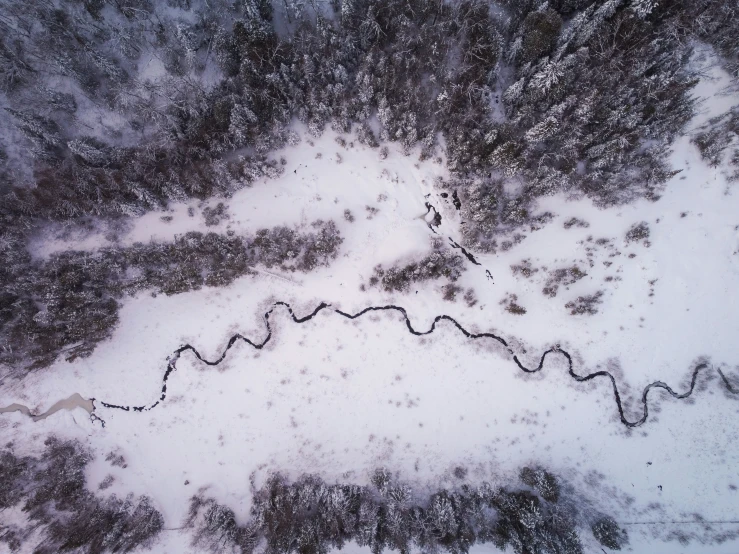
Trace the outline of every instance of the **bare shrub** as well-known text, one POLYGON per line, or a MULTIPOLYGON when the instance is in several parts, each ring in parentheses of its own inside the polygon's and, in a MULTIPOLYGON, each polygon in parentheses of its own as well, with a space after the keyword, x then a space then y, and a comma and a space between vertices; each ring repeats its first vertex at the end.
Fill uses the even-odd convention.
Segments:
POLYGON ((468 288, 464 295, 464 300, 468 307, 472 307, 478 303, 478 300, 474 289, 468 288))
POLYGON ((442 286, 443 296, 443 300, 452 302, 456 300, 457 294, 461 292, 463 289, 457 285, 453 283, 449 283, 449 284, 442 286))
POLYGON ((220 201, 214 208, 207 207, 203 210, 203 214, 206 226, 210 227, 219 225, 224 220, 229 218, 227 211, 227 207, 220 201))
POLYGON ((597 541, 604 546, 613 550, 619 550, 628 543, 628 537, 625 530, 621 529, 613 518, 605 516, 600 518, 591 525, 592 532, 597 541))
POLYGON ((104 490, 108 489, 112 485, 115 480, 114 476, 109 474, 100 482, 100 483, 98 487, 100 490, 104 490))
POLYGON ((627 243, 633 242, 644 241, 647 246, 650 235, 650 230, 649 226, 647 222, 641 222, 636 224, 632 225, 625 235, 625 239, 627 243))
POLYGON ((548 276, 542 291, 545 296, 554 297, 556 296, 560 285, 564 286, 568 286, 584 278, 584 277, 588 275, 575 265, 567 268, 561 268, 551 271, 548 276))
POLYGON ((105 460, 111 463, 112 466, 118 466, 116 467, 126 468, 127 466, 125 458, 120 454, 116 452, 112 451, 107 454, 105 460))
POLYGON ((599 291, 591 295, 579 296, 576 300, 565 303, 565 308, 569 309, 571 315, 595 315, 598 311, 598 307, 602 302, 603 291, 599 291))
POLYGON ((575 217, 573 217, 563 223, 564 229, 569 229, 573 227, 583 228, 587 228, 591 225, 588 222, 575 217))
POLYGON ((517 303, 518 299, 517 295, 508 293, 500 303, 502 305, 505 307, 505 310, 512 314, 517 315, 523 315, 527 313, 527 310, 522 306, 517 303))
POLYGON ((524 259, 518 264, 514 264, 510 266, 512 273, 516 276, 521 275, 526 278, 530 278, 540 270, 533 266, 529 259, 524 259))

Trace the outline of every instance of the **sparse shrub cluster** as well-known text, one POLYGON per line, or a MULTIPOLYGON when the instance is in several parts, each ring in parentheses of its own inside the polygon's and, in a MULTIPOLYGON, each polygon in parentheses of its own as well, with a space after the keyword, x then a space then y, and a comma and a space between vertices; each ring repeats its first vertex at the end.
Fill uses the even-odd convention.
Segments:
MULTIPOLYGON (((452 282, 442 286, 443 300, 451 302, 455 302, 458 296, 464 289, 452 282)), ((476 294, 473 288, 469 288, 463 293, 463 298, 468 307, 472 307, 478 302, 476 294)))
POLYGON ((254 237, 229 236, 212 233, 189 232, 168 243, 139 243, 127 248, 104 248, 94 252, 67 251, 53 256, 46 261, 31 262, 27 257, 21 258, 15 266, 3 268, 12 276, 0 296, 0 345, 0 362, 17 370, 46 366, 63 353, 68 360, 89 355, 99 342, 109 337, 117 323, 120 298, 147 290, 170 295, 198 289, 204 286, 224 286, 247 274, 256 266, 277 267, 285 271, 309 271, 333 260, 343 239, 333 221, 316 221, 307 233, 284 227, 259 230, 254 237))
POLYGON ((523 259, 520 263, 516 264, 512 264, 510 267, 512 272, 514 276, 522 275, 524 277, 528 279, 532 277, 532 276, 539 271, 539 268, 534 267, 530 259, 523 259))
MULTIPOLYGON (((735 170, 729 176, 730 181, 739 181, 739 107, 734 106, 728 113, 713 118, 705 125, 699 131, 692 139, 693 143, 697 146, 703 158, 713 167, 719 166, 725 155, 735 170)), ((737 75, 739 79, 739 55, 737 67, 737 75)))
POLYGON ((577 265, 566 268, 560 268, 549 272, 544 286, 542 292, 545 296, 552 297, 556 297, 560 285, 565 286, 571 285, 587 276, 577 265))
MULTIPOLYGON (((415 493, 408 485, 396 481, 387 470, 377 470, 371 480, 372 486, 327 483, 317 477, 305 475, 292 484, 279 474, 271 477, 263 488, 256 492, 250 518, 243 526, 238 524, 231 509, 211 499, 193 496, 187 525, 195 529, 195 543, 217 552, 233 549, 244 554, 251 554, 262 544, 268 554, 321 553, 342 547, 351 540, 377 554, 386 550, 459 553, 468 551, 473 545, 489 543, 502 550, 508 548, 518 554, 541 553, 579 554, 584 551, 578 532, 588 524, 570 503, 561 503, 559 485, 552 474, 538 468, 523 470, 521 477, 530 490, 519 487, 493 487, 485 482, 477 488, 466 484, 455 490, 441 490, 429 495, 415 493)), ((614 531, 609 527, 603 535, 602 525, 597 527, 600 536, 610 537, 614 531)), ((616 527, 619 538, 625 539, 625 534, 616 527)))
POLYGON ((411 262, 404 265, 391 267, 386 269, 379 265, 375 268, 374 273, 369 282, 371 286, 379 286, 388 292, 404 292, 409 290, 412 283, 444 278, 454 283, 466 269, 464 262, 464 258, 448 249, 443 248, 441 241, 435 240, 432 252, 420 260, 411 262))
POLYGON ((454 283, 449 283, 442 286, 443 296, 444 301, 454 302, 456 300, 457 296, 463 289, 459 286, 454 283))
POLYGON ((598 306, 602 303, 603 291, 597 291, 596 293, 589 295, 578 296, 577 299, 566 303, 564 307, 570 310, 570 315, 595 315, 598 311, 598 306))
POLYGON ((122 500, 114 495, 104 498, 98 497, 85 487, 85 468, 91 460, 90 454, 77 441, 63 441, 51 436, 40 458, 18 456, 8 447, 0 453, 0 511, 17 506, 27 515, 29 522, 25 527, 0 522, 0 543, 5 542, 12 552, 19 549, 29 540, 38 541, 33 551, 38 554, 53 554, 63 552, 77 552, 87 554, 101 554, 105 552, 129 552, 140 547, 149 545, 162 529, 164 520, 147 496, 136 498, 129 496, 122 500))
POLYGON ((573 217, 565 221, 563 225, 565 229, 569 229, 573 227, 583 228, 587 228, 591 225, 587 221, 574 217, 573 217))
POLYGON ((503 299, 500 303, 509 313, 516 315, 523 315, 527 313, 526 309, 518 303, 518 299, 517 295, 508 293, 503 299))

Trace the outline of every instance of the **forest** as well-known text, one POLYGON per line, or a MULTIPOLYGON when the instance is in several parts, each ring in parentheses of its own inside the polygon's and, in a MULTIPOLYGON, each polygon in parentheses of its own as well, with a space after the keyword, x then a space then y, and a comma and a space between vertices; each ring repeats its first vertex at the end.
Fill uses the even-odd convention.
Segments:
MULTIPOLYGON (((709 44, 735 79, 739 72, 738 7, 719 0, 559 0, 430 2, 425 0, 335 0, 327 4, 288 0, 276 11, 269 0, 211 1, 4 0, 0 13, 0 237, 0 308, 2 361, 17 370, 45 366, 69 348, 85 356, 115 322, 113 286, 91 279, 66 287, 71 259, 92 261, 93 267, 111 266, 111 253, 65 254, 62 259, 42 262, 28 254, 28 242, 54 223, 75 228, 128 218, 189 198, 226 197, 258 178, 280 175, 284 167, 268 155, 277 147, 301 140, 292 127, 299 120, 316 137, 329 127, 375 148, 388 140, 400 143, 408 154, 419 147, 421 159, 444 154, 468 224, 461 230, 467 247, 494 253, 500 237, 531 221, 536 198, 561 192, 587 196, 601 206, 623 204, 638 198, 657 199, 667 179, 676 172, 666 161, 670 143, 697 109, 691 91, 698 79, 690 61, 697 44, 709 44), (59 334, 71 315, 90 321, 89 327, 59 334), (80 286, 94 299, 79 300, 80 286), (503 185, 512 181, 521 184, 513 191, 503 185)), ((736 112, 709 123, 693 137, 703 156, 714 164, 736 143, 736 112)), ((216 255, 224 273, 241 274, 243 259, 211 253, 195 255, 206 274, 216 255)), ((379 275, 385 288, 402 290, 406 285, 391 272, 379 275)), ((150 283, 138 286, 171 293, 193 287, 150 283)), ((164 263, 178 276, 192 271, 173 256, 164 263)), ((277 249, 288 251, 292 235, 274 230, 270 240, 287 241, 277 249)), ((138 264, 162 265, 162 258, 142 256, 138 264)), ((145 247, 175 251, 178 244, 145 247)), ((144 274, 158 273, 156 267, 140 267, 144 274)), ((242 239, 219 236, 220 244, 242 239)), ((319 257, 335 250, 335 239, 319 257)), ((314 261, 294 266, 307 271, 314 261)))
MULTIPOLYGON (((442 308, 477 313, 476 330, 490 327, 509 338, 515 356, 560 351, 560 339, 584 368, 584 349, 600 347, 593 335, 557 330, 550 305, 537 306, 520 288, 485 296, 481 288, 520 279, 545 303, 559 295, 566 317, 622 341, 662 371, 657 355, 674 348, 639 349, 629 337, 658 335, 652 319, 672 319, 666 303, 645 323, 658 279, 656 250, 663 213, 598 227, 597 216, 537 211, 545 197, 587 201, 589 207, 620 209, 636 203, 653 206, 684 169, 672 166, 670 155, 678 137, 688 136, 704 169, 728 167, 727 187, 739 181, 739 106, 690 127, 703 102, 696 93, 711 63, 719 65, 739 92, 739 4, 724 0, 0 0, 0 384, 21 391, 29 414, 50 399, 27 393, 50 366, 91 356, 99 345, 115 336, 124 303, 134 296, 176 295, 232 285, 240 278, 251 285, 267 269, 295 289, 265 287, 265 296, 299 289, 294 277, 343 265, 320 290, 340 291, 320 301, 350 304, 344 276, 358 274, 360 297, 386 300, 441 280, 442 308), (342 148, 355 143, 380 160, 434 164, 435 181, 428 185, 453 207, 442 213, 426 201, 426 215, 396 210, 426 250, 390 262, 383 249, 394 252, 396 236, 380 236, 378 223, 396 198, 379 208, 327 198, 339 217, 300 212, 299 222, 259 224, 237 234, 227 224, 230 198, 284 176, 301 178, 280 151, 331 133, 342 148), (471 253, 490 261, 558 217, 568 218, 557 230, 576 238, 578 249, 545 265, 533 253, 488 270, 471 253), (162 226, 172 222, 173 205, 189 202, 184 219, 206 228, 170 233, 170 239, 138 242, 121 238, 137 219, 155 211, 162 226), (102 245, 39 252, 39 245, 56 237, 105 236, 102 245), (357 218, 376 219, 361 230, 377 235, 375 243, 347 233, 357 218), (635 292, 619 309, 610 305, 613 289, 635 292), (609 307, 616 313, 603 329, 592 322, 609 307), (628 284, 622 261, 636 258, 628 284), (593 237, 577 234, 593 224, 593 237)), ((142 465, 128 472, 149 485, 122 495, 111 474, 127 466, 122 454, 111 451, 104 460, 92 446, 103 426, 0 443, 0 546, 14 552, 33 544, 35 553, 140 551, 180 529, 193 548, 209 553, 324 554, 352 543, 371 551, 466 553, 481 543, 520 554, 582 554, 593 549, 620 550, 630 543, 623 526, 629 520, 600 512, 602 505, 628 507, 633 497, 595 503, 562 476, 535 463, 514 461, 507 476, 455 467, 444 479, 410 486, 410 477, 383 467, 364 476, 348 470, 341 481, 312 474, 304 467, 268 468, 248 490, 219 490, 205 482, 174 494, 188 514, 181 522, 151 488, 161 476, 142 465)), ((581 415, 567 421, 582 459, 628 437, 614 432, 604 440, 581 425, 581 415)), ((698 208, 671 205, 676 237, 710 233, 698 208)), ((638 517, 671 517, 661 481, 633 494, 650 500, 638 517)), ((301 194, 249 206, 261 211, 279 210, 281 201, 308 205, 318 194, 306 184, 301 194)), ((614 356, 594 368, 620 382, 634 376, 614 356)), ((531 397, 515 399, 538 449, 531 397)), ((84 382, 86 370, 114 374, 117 366, 96 361, 67 373, 84 382)), ((688 294, 692 272, 664 287, 672 298, 688 294)), ((221 432, 203 418, 187 429, 195 444, 206 432, 221 432)), ((704 274, 731 258, 725 252, 706 254, 704 274)), ((428 317, 435 299, 415 297, 416 318, 428 317)), ((502 459, 512 450, 492 441, 482 456, 502 459)), ((607 484, 602 467, 577 483, 603 479, 602 496, 618 489, 607 484)), ((734 240, 739 226, 721 219, 721 240, 734 240)), ((717 348, 716 369, 737 362, 717 348)), ((17 436, 22 425, 8 418, 0 427, 17 436)), ((568 450, 565 459, 584 473, 589 469, 568 450)), ((675 444, 671 428, 661 427, 664 444, 675 444)), ((736 539, 736 531, 720 531, 717 541, 736 539)), ((518 413, 490 435, 518 424, 518 413)))
MULTIPOLYGON (((383 468, 375 470, 369 486, 327 483, 315 476, 305 475, 292 484, 279 474, 272 475, 263 487, 256 491, 250 518, 245 524, 239 524, 232 509, 200 494, 192 496, 185 528, 194 530, 193 544, 213 553, 235 551, 248 554, 263 546, 269 554, 320 554, 354 541, 377 554, 386 549, 407 553, 412 547, 428 551, 467 552, 476 543, 491 543, 500 548, 511 547, 518 554, 538 553, 577 554, 584 553, 579 533, 591 533, 600 544, 617 551, 629 542, 626 534, 611 517, 592 510, 582 512, 571 489, 562 485, 556 476, 539 467, 521 469, 518 481, 504 487, 462 485, 454 489, 438 491, 425 498, 383 468)), ((79 441, 65 441, 52 436, 47 439, 41 457, 19 456, 9 444, 0 453, 0 510, 19 509, 26 515, 25 525, 0 522, 0 542, 15 550, 31 537, 36 541, 35 553, 75 552, 94 554, 106 552, 129 552, 149 545, 164 530, 163 519, 148 497, 103 497, 90 490, 84 470, 94 457, 79 441)), ((112 452, 105 459, 112 464, 125 467, 125 458, 112 452)), ((460 481, 466 476, 467 470, 459 466, 454 473, 460 481)), ((104 480, 98 488, 106 489, 111 483, 104 480)))

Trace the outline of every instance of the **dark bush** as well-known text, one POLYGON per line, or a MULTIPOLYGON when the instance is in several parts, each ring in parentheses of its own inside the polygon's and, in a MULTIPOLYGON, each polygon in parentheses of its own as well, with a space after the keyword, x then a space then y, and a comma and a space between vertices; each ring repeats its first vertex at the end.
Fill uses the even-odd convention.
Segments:
POLYGON ((585 295, 577 297, 577 299, 566 303, 565 308, 569 309, 571 315, 595 315, 598 311, 598 307, 602 302, 603 291, 599 291, 591 295, 585 295))
POLYGON ((559 485, 555 476, 544 469, 539 467, 534 468, 524 467, 520 472, 521 481, 535 490, 546 500, 556 503, 559 499, 560 489, 559 485))
POLYGON ((627 243, 632 242, 636 242, 641 240, 648 241, 650 234, 650 230, 649 226, 647 222, 640 222, 640 223, 632 225, 625 235, 625 239, 627 243))
MULTIPOLYGON (((550 272, 549 273, 542 292, 545 296, 554 297, 557 295, 560 285, 565 286, 571 285, 587 276, 578 266, 572 266, 568 268, 559 268, 550 272)), ((528 268, 524 267, 521 271, 524 272, 528 268)))
POLYGON ((568 219, 564 224, 564 229, 569 229, 572 227, 586 228, 590 226, 588 222, 575 217, 568 219))
POLYGON ((626 531, 621 529, 618 525, 615 520, 610 517, 602 517, 593 523, 591 528, 594 536, 599 543, 608 548, 615 550, 620 550, 628 541, 626 531))
POLYGON ((533 11, 528 14, 524 20, 522 32, 522 41, 520 58, 522 64, 534 61, 551 50, 555 45, 562 24, 562 20, 559 14, 551 8, 541 11, 533 11))
POLYGON ((459 294, 463 289, 457 285, 453 283, 449 283, 449 284, 442 286, 443 300, 452 302, 456 300, 457 294, 459 294))
POLYGON ((515 315, 523 315, 527 313, 526 309, 518 303, 518 299, 517 295, 508 293, 500 303, 502 305, 503 305, 508 312, 515 315))

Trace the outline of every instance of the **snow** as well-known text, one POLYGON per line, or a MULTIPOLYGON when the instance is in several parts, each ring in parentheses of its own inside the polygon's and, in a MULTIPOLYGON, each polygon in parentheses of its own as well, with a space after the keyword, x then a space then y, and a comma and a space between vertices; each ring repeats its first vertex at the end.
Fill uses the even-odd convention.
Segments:
MULTIPOLYGON (((470 265, 458 284, 476 290, 478 305, 442 301, 440 283, 418 284, 407 294, 388 294, 366 286, 376 264, 389 265, 426 254, 432 234, 424 220, 426 195, 444 217, 438 234, 459 240, 459 214, 433 183, 448 176, 443 163, 406 156, 391 145, 388 159, 357 143, 342 149, 333 131, 313 140, 302 130, 303 142, 273 154, 288 160, 283 175, 206 204, 227 203, 230 218, 217 227, 205 228, 198 203, 184 203, 134 219, 119 239, 122 246, 149 240, 166 241, 192 230, 249 234, 274 225, 306 226, 316 219, 335 219, 345 240, 336 262, 309 274, 283 274, 273 269, 218 289, 207 288, 171 297, 142 294, 124 301, 115 335, 86 359, 63 361, 0 390, 0 406, 20 401, 36 412, 73 393, 98 399, 97 414, 107 422, 103 429, 82 410, 59 412, 36 424, 18 413, 0 416, 3 436, 35 449, 49 432, 85 440, 99 454, 88 475, 93 487, 110 473, 116 478, 107 493, 149 494, 160 505, 168 529, 181 526, 189 498, 200 489, 233 507, 242 521, 248 515, 250 477, 260 483, 270 471, 316 473, 329 480, 365 483, 372 468, 387 466, 418 487, 460 484, 450 473, 458 464, 469 468, 468 481, 505 480, 525 464, 541 462, 621 521, 677 521, 698 513, 708 520, 739 520, 739 443, 736 424, 739 402, 718 381, 715 367, 738 376, 739 196, 720 169, 707 168, 686 136, 673 145, 672 164, 679 169, 660 200, 601 210, 585 199, 569 200, 561 195, 541 201, 538 211, 554 213, 552 221, 506 252, 476 256, 481 266, 470 265), (396 304, 406 308, 415 329, 427 330, 436 315, 447 313, 473 332, 494 332, 507 339, 524 364, 535 367, 542 352, 556 343, 572 353, 579 375, 606 367, 615 374, 631 420, 642 414, 638 400, 645 385, 659 379, 679 391, 687 390, 692 364, 706 355, 711 364, 691 401, 677 401, 655 390, 650 396, 650 416, 644 426, 629 432, 619 421, 609 383, 605 379, 578 385, 567 374, 563 357, 549 356, 543 372, 526 376, 495 341, 467 339, 447 322, 426 338, 412 336, 396 313, 375 313, 350 321, 327 309, 304 324, 293 323, 281 307, 272 316, 273 340, 260 352, 242 344, 233 347, 224 363, 213 369, 183 353, 169 382, 167 400, 151 412, 135 413, 102 408, 99 402, 142 405, 157 400, 168 356, 184 342, 215 359, 235 332, 260 341, 266 332, 262 315, 278 300, 289 302, 299 317, 310 312, 322 301, 351 314, 371 305, 396 304), (541 293, 548 271, 577 264, 588 275, 550 298, 541 293), (571 316, 565 302, 603 289, 603 303, 594 316, 571 316), (649 245, 624 241, 627 229, 644 220, 650 227, 649 245), (509 267, 527 258, 539 271, 529 279, 514 275, 509 267), (511 292, 528 313, 512 315, 499 302, 511 292), (113 468, 103 457, 116 448, 127 458, 128 468, 113 468), (574 216, 588 222, 590 227, 565 229, 563 223, 574 216), (356 217, 352 224, 343 218, 346 208, 356 217), (380 210, 371 219, 367 206, 380 210)), ((737 542, 711 546, 660 542, 676 524, 630 529, 633 552, 736 552, 737 542)), ((737 101, 712 93, 719 88, 716 81, 698 87, 709 98, 695 125, 737 101)), ((189 552, 187 534, 166 532, 158 551, 189 552)), ((101 235, 92 235, 74 247, 94 248, 111 244, 101 235)), ((39 256, 72 246, 58 239, 44 244, 39 256)))

